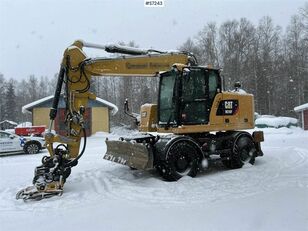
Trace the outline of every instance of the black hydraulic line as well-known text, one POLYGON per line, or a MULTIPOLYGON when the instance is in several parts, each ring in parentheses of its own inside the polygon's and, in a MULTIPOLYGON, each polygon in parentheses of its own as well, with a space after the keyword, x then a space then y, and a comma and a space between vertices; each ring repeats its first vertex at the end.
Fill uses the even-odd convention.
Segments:
POLYGON ((79 93, 83 93, 87 92, 90 88, 90 81, 86 73, 85 72, 84 67, 86 64, 87 63, 83 62, 80 67, 80 75, 82 75, 82 73, 85 77, 87 84, 87 86, 85 88, 77 90, 79 93))
POLYGON ((137 125, 139 125, 139 123, 137 117, 135 116, 131 113, 129 113, 129 110, 128 101, 126 98, 124 105, 124 113, 132 118, 134 118, 136 126, 137 125))
POLYGON ((78 160, 79 160, 84 153, 86 148, 86 143, 87 139, 86 132, 85 128, 82 128, 82 129, 84 136, 84 141, 83 148, 79 155, 73 160, 72 160, 65 164, 65 167, 72 167, 76 165, 77 165, 78 160))
POLYGON ((54 120, 55 119, 57 114, 57 110, 61 93, 62 86, 64 78, 65 72, 65 68, 63 67, 61 67, 58 77, 58 79, 54 96, 52 107, 49 114, 50 120, 54 120))

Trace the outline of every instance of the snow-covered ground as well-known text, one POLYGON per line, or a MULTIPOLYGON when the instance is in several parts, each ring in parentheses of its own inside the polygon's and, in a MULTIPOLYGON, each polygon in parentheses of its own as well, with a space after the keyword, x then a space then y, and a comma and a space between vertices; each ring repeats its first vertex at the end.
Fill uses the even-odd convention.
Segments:
MULTIPOLYGON (((236 170, 228 170, 220 166, 214 166, 209 170, 200 174, 195 178, 185 177, 177 182, 165 182, 153 171, 132 171, 128 167, 107 161, 102 159, 106 148, 104 141, 107 134, 101 133, 89 138, 87 149, 78 166, 74 168, 70 177, 67 181, 64 194, 60 197, 56 197, 36 202, 25 202, 15 200, 15 195, 18 190, 31 184, 34 167, 40 164, 40 160, 47 152, 36 155, 24 155, 0 157, 0 230, 90 230, 170 230, 174 231, 189 230, 308 230, 308 133, 298 128, 282 128, 280 129, 263 129, 265 133, 265 141, 263 145, 264 156, 257 159, 254 166, 248 165, 236 170)), ((115 139, 118 134, 111 134, 115 139)))

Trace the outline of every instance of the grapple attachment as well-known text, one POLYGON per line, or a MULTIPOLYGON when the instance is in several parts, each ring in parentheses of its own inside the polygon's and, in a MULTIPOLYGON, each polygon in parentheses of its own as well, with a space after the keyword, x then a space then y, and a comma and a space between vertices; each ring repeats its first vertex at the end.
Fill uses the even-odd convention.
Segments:
POLYGON ((19 191, 16 195, 16 199, 23 199, 24 201, 31 200, 40 200, 45 198, 49 198, 56 195, 61 196, 63 192, 63 187, 67 177, 71 174, 71 168, 78 163, 72 162, 62 157, 67 153, 65 150, 56 149, 54 156, 49 157, 47 156, 43 157, 42 161, 42 165, 35 168, 34 176, 33 181, 33 185, 25 188, 19 191))
POLYGON ((146 142, 147 139, 143 139, 144 142, 139 143, 134 139, 130 140, 130 139, 120 140, 106 140, 107 150, 106 154, 104 155, 104 159, 125 165, 126 165, 132 168, 138 169, 142 169, 144 170, 153 168, 153 154, 150 142, 146 142))

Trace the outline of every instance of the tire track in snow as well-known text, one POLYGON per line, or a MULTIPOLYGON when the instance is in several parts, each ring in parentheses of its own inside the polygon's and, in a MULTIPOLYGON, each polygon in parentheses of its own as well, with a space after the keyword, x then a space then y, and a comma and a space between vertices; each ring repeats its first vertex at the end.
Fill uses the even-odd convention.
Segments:
MULTIPOLYGON (((293 147, 289 147, 282 151, 281 155, 277 156, 271 156, 271 162, 276 163, 274 168, 270 167, 265 169, 266 174, 264 174, 264 181, 262 186, 265 191, 271 191, 278 190, 284 187, 288 187, 292 186, 297 187, 302 187, 308 184, 307 180, 303 177, 305 174, 307 179, 308 155, 308 151, 304 149, 300 148, 293 147)), ((280 148, 270 148, 277 150, 283 150, 280 148)))
MULTIPOLYGON (((241 169, 231 170, 224 170, 220 169, 212 174, 204 173, 196 178, 185 177, 177 182, 167 182, 161 181, 160 177, 151 172, 131 171, 124 167, 115 166, 112 170, 105 171, 100 169, 94 174, 90 174, 92 188, 91 197, 96 198, 105 198, 129 201, 136 203, 149 203, 159 205, 165 204, 204 203, 228 199, 245 197, 268 191, 273 191, 278 190, 285 186, 293 185, 306 187, 307 183, 303 182, 302 176, 294 175, 288 177, 289 171, 301 167, 307 167, 308 151, 298 148, 287 148, 280 156, 269 155, 265 160, 261 159, 257 159, 256 166, 245 166, 241 169)), ((277 148, 268 148, 268 152, 274 151, 277 154, 277 148)))
POLYGON ((63 196, 52 198, 38 202, 21 203, 21 201, 7 201, 15 195, 17 188, 0 189, 0 202, 1 206, 0 211, 22 210, 35 211, 43 211, 51 209, 76 208, 82 204, 86 205, 93 204, 107 200, 129 201, 135 204, 167 207, 175 205, 192 204, 198 203, 202 205, 208 203, 239 198, 249 197, 259 193, 280 190, 285 186, 308 187, 307 179, 308 155, 308 151, 302 148, 292 147, 288 147, 283 149, 276 147, 264 147, 265 156, 257 159, 255 166, 246 165, 242 169, 230 170, 217 166, 210 170, 200 174, 195 178, 185 177, 176 182, 163 182, 156 172, 150 171, 131 171, 128 167, 115 164, 106 164, 106 168, 99 168, 83 170, 73 173, 66 183, 63 196), (297 169, 304 169, 298 173, 297 169), (299 173, 307 173, 304 176, 299 173))

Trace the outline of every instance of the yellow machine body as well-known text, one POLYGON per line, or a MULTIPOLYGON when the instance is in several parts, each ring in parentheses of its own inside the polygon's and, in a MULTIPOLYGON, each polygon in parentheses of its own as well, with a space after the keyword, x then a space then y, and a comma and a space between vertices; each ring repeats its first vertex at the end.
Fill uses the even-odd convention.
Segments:
POLYGON ((143 132, 153 132, 168 133, 181 134, 198 133, 218 131, 224 131, 239 130, 250 129, 254 128, 254 100, 253 95, 249 94, 241 94, 234 92, 222 92, 224 93, 217 94, 215 98, 211 109, 210 116, 210 120, 208 124, 192 125, 184 125, 173 127, 164 128, 159 126, 157 118, 157 104, 146 104, 141 106, 141 112, 140 110, 141 120, 139 130, 143 132), (217 112, 219 105, 222 100, 238 100, 239 104, 237 111, 234 115, 224 115, 218 116, 217 112))

